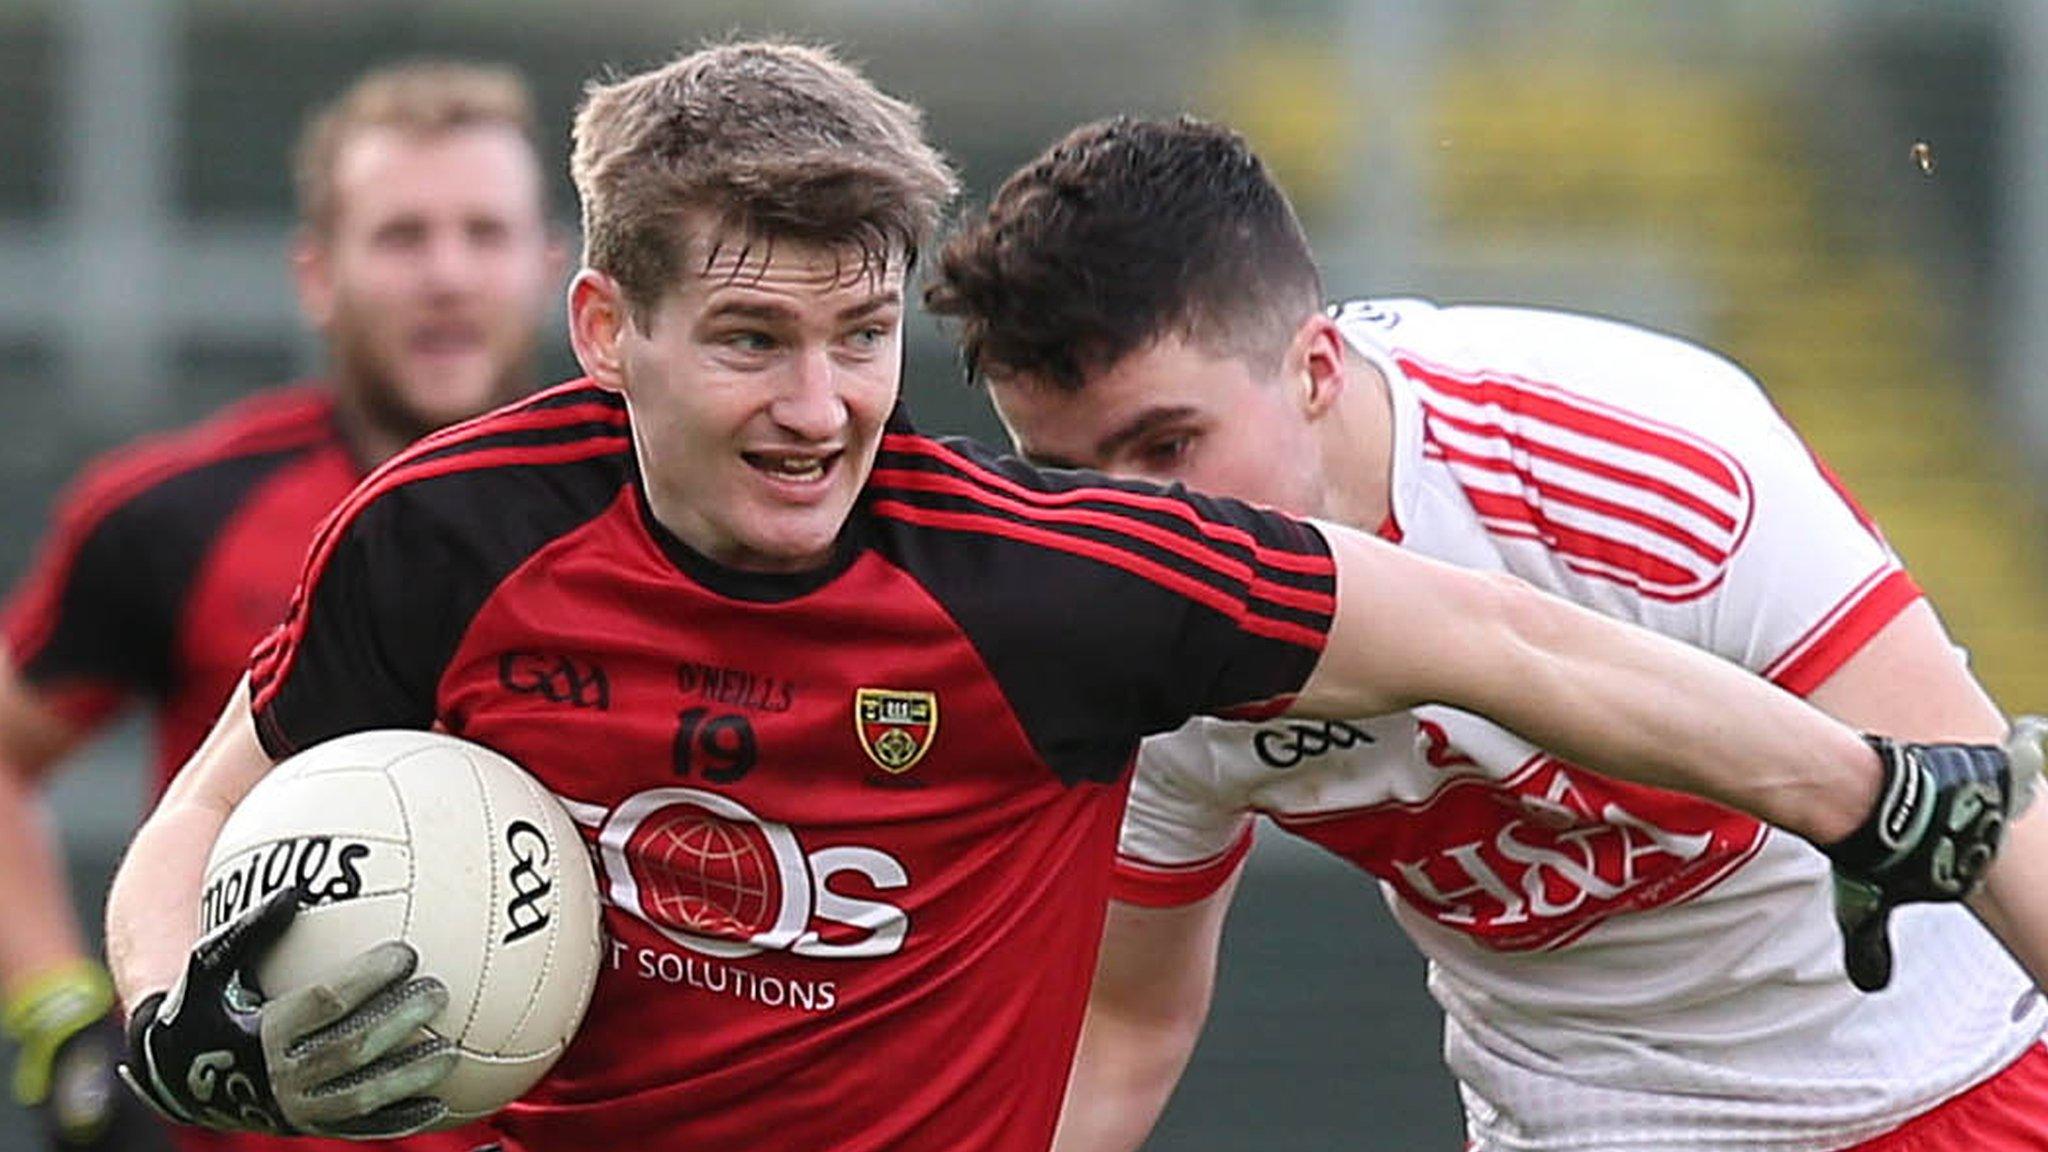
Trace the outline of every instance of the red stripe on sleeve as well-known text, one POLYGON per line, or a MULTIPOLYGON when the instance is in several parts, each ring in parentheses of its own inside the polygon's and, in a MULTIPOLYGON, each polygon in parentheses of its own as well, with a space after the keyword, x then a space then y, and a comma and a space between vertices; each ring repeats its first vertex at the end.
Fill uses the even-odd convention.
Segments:
POLYGON ((16 666, 29 664, 48 642, 58 626, 61 601, 83 545, 110 515, 141 495, 179 475, 228 459, 314 445, 332 438, 333 432, 325 417, 331 406, 322 393, 301 389, 247 401, 200 425, 136 442, 103 458, 83 474, 61 509, 51 537, 12 598, 1 626, 16 666))
MULTIPOLYGON (((1738 522, 1732 515, 1692 492, 1653 475, 1626 468, 1538 441, 1503 427, 1465 420, 1429 407, 1429 419, 1474 436, 1498 442, 1508 452, 1545 460, 1652 495, 1684 508, 1727 532, 1736 530, 1738 522)), ((1455 454, 1459 462, 1496 472, 1527 474, 1512 458, 1485 457, 1451 448, 1439 438, 1432 441, 1448 456, 1455 454)))
MULTIPOLYGON (((1273 549, 1236 526, 1203 519, 1187 502, 1160 495, 1108 487, 1082 487, 1059 492, 1042 492, 1027 487, 990 470, 936 442, 924 438, 897 434, 885 438, 885 450, 939 460, 981 487, 1011 496, 1038 507, 1053 507, 1084 502, 1111 503, 1172 516, 1190 524, 1207 537, 1239 546, 1251 552, 1258 562, 1279 571, 1326 577, 1334 570, 1328 556, 1273 549)), ((963 495, 976 495, 971 489, 962 489, 963 495)))
POLYGON ((1603 412, 1595 402, 1577 396, 1568 402, 1536 382, 1505 376, 1477 376, 1433 367, 1404 356, 1399 362, 1405 372, 1445 394, 1478 406, 1492 406, 1528 416, 1576 433, 1658 457, 1695 474, 1731 495, 1740 495, 1744 487, 1726 459, 1692 441, 1677 430, 1656 427, 1639 417, 1625 419, 1603 412))
POLYGON ((1557 524, 1521 500, 1505 495, 1467 488, 1466 496, 1480 516, 1494 521, 1525 525, 1529 534, 1540 539, 1562 555, 1572 556, 1635 573, 1651 582, 1669 587, 1686 587, 1697 583, 1703 576, 1627 543, 1557 524))
POLYGON ((1596 496, 1547 482, 1520 471, 1512 462, 1473 455, 1435 441, 1435 445, 1447 462, 1463 467, 1514 474, 1531 491, 1539 493, 1549 501, 1573 507, 1638 527, 1667 539, 1717 566, 1728 558, 1726 551, 1670 520, 1596 496))
POLYGON ((1149 908, 1182 907, 1205 899, 1220 890, 1241 867, 1254 842, 1254 821, 1247 819, 1232 844, 1221 853, 1203 860, 1177 865, 1163 865, 1146 862, 1120 852, 1114 863, 1111 886, 1112 898, 1121 902, 1149 908))
POLYGON ((1792 693, 1805 697, 1818 687, 1908 606, 1920 599, 1923 594, 1907 572, 1895 567, 1877 573, 1853 590, 1782 655, 1763 675, 1792 693))
POLYGON ((1154 561, 1101 542, 1043 529, 995 514, 931 509, 892 500, 877 500, 870 506, 873 514, 927 527, 1002 537, 1093 559, 1125 570, 1233 619, 1242 631, 1321 652, 1326 638, 1323 632, 1288 621, 1266 618, 1230 595, 1154 561))
POLYGON ((1328 615, 1335 610, 1331 594, 1273 584, 1249 565, 1192 541, 1187 537, 1129 517, 1087 508, 1036 507, 994 492, 981 491, 956 476, 882 468, 875 473, 877 482, 887 487, 967 497, 988 508, 1037 522, 1084 526, 1140 540, 1247 587, 1250 597, 1310 613, 1328 615))
MULTIPOLYGON (((402 486, 447 475, 499 466, 560 464, 621 453, 632 448, 629 435, 583 436, 558 444, 482 447, 424 461, 417 460, 419 454, 459 446, 461 440, 491 435, 503 427, 498 423, 477 425, 469 437, 440 441, 440 434, 427 438, 374 473, 324 523, 312 547, 294 604, 281 632, 259 645, 257 661, 251 671, 254 710, 260 712, 268 707, 297 654, 308 621, 304 599, 312 594, 349 525, 376 499, 402 486)), ((530 426, 544 428, 553 423, 575 424, 589 420, 577 407, 553 410, 560 420, 536 422, 530 426)))

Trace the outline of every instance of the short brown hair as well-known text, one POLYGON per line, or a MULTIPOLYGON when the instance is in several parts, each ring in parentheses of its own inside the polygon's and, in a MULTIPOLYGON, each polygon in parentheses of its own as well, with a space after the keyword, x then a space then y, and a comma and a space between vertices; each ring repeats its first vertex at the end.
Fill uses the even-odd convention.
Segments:
POLYGON ((922 115, 916 107, 885 94, 827 49, 777 41, 753 41, 708 46, 648 72, 589 87, 573 129, 572 175, 582 204, 585 264, 617 280, 642 324, 679 273, 687 225, 703 220, 719 231, 821 244, 854 244, 877 269, 899 256, 907 269, 929 242, 957 185, 952 169, 923 136, 922 115))
POLYGON ((924 296, 928 311, 956 322, 970 379, 1024 372, 1079 391, 1091 371, 1106 369, 1160 338, 1173 335, 1256 364, 1277 364, 1298 325, 1322 305, 1322 286, 1303 229, 1283 192, 1240 135, 1222 126, 1186 116, 1166 121, 1120 117, 1077 128, 1003 183, 985 214, 964 228, 942 248, 924 296))
POLYGON ((522 76, 509 66, 422 59, 382 67, 366 73, 335 99, 316 110, 306 123, 296 149, 294 175, 301 221, 319 232, 331 229, 337 210, 334 175, 340 154, 350 138, 367 129, 390 128, 427 137, 474 127, 502 126, 514 129, 539 152, 538 119, 532 94, 522 76))

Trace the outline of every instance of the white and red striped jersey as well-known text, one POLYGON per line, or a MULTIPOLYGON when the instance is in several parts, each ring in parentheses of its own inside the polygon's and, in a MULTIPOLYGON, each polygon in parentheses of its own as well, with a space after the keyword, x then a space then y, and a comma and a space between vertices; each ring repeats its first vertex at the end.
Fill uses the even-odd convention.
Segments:
MULTIPOLYGON (((1430 958, 1430 987, 1447 1014, 1446 1056, 1459 1081, 1476 1150, 1684 1148, 1813 1152, 1844 1147, 1895 1126, 2004 1068, 2041 1034, 2044 1016, 2030 983, 1963 909, 1913 906, 1894 919, 1899 966, 1889 991, 1858 994, 1844 978, 1825 858, 1800 840, 1709 802, 1591 775, 1468 713, 1433 707, 1349 723, 1202 721, 1146 743, 1122 831, 1117 896, 1161 907, 1211 894, 1243 860, 1257 813, 1377 876, 1398 920, 1430 958)), ((1706 649, 1805 694, 1920 594, 1875 530, 1742 370, 1698 346, 1617 323, 1553 312, 1384 300, 1349 303, 1335 312, 1350 344, 1388 378, 1393 408, 1392 536, 1405 547, 1465 567, 1508 572, 1550 592, 1706 649)))

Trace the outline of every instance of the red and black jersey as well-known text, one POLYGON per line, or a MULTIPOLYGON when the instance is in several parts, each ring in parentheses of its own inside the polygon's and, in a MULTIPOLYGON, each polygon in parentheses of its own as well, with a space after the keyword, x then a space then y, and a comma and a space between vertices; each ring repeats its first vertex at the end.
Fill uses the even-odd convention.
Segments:
MULTIPOLYGON (((332 397, 324 387, 303 386, 266 391, 190 428, 137 442, 90 464, 61 502, 54 530, 5 610, 4 637, 11 660, 37 694, 83 730, 96 729, 126 702, 143 701, 156 710, 155 792, 159 793, 213 727, 259 642, 284 612, 318 525, 364 475, 339 429, 332 397)), ((349 1142, 290 1140, 180 1128, 175 1139, 183 1152, 318 1151, 358 1148, 349 1142)), ((464 1152, 483 1138, 470 1130, 417 1137, 391 1145, 412 1152, 464 1152)))
POLYGON ((828 567, 801 575, 740 573, 715 566, 659 527, 641 493, 623 404, 578 382, 422 442, 371 478, 323 530, 288 621, 259 651, 252 678, 258 732, 276 757, 354 729, 438 725, 504 752, 536 774, 589 832, 605 892, 609 955, 581 1035, 549 1078, 497 1120, 514 1147, 538 1150, 641 1147, 1040 1152, 1050 1143, 1091 974, 1127 771, 1140 738, 1202 712, 1268 707, 1299 689, 1318 657, 1333 611, 1334 571, 1323 539, 1303 524, 1233 503, 1074 473, 1048 473, 892 422, 871 480, 828 567))
POLYGON ((318 522, 362 477, 336 428, 333 403, 324 389, 300 386, 260 394, 190 428, 119 449, 88 466, 62 500, 53 531, 4 612, 4 636, 12 662, 37 693, 81 728, 94 729, 128 700, 143 700, 158 710, 156 785, 159 790, 204 738, 247 666, 250 651, 282 614, 318 522))

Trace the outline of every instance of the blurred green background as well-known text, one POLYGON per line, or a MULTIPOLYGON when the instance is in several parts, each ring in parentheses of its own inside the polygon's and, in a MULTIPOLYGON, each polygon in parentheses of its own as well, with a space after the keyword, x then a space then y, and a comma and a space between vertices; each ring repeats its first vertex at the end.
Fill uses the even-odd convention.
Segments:
MULTIPOLYGON (((254 388, 318 367, 314 344, 298 325, 283 259, 291 212, 286 157, 302 111, 372 63, 420 53, 499 59, 525 68, 561 132, 586 77, 652 63, 710 34, 776 32, 836 42, 886 87, 927 107, 933 134, 964 169, 971 201, 1074 122, 1118 112, 1200 111, 1242 127, 1275 165, 1303 210, 1333 295, 1399 294, 1560 304, 1651 324, 1715 345, 1749 366, 1878 517, 2008 708, 2048 706, 2039 457, 2048 426, 2048 0, 749 0, 0 0, 0 492, 0 579, 19 577, 58 486, 90 451, 198 415, 254 388)), ((1233 916, 1213 1025, 1153 1149, 1458 1149, 1462 1139, 1420 965, 1361 877, 1268 832, 1233 916)), ((105 875, 139 808, 140 730, 130 725, 56 784, 86 916, 96 922, 105 875)), ((915 320, 906 387, 925 427, 993 438, 997 430, 939 330, 915 320)), ((0 1152, 28 1149, 20 1116, 0 1110, 0 1152)), ((550 376, 572 371, 560 338, 551 341, 550 376)), ((566 178, 558 179, 558 213, 573 225, 566 178)))

